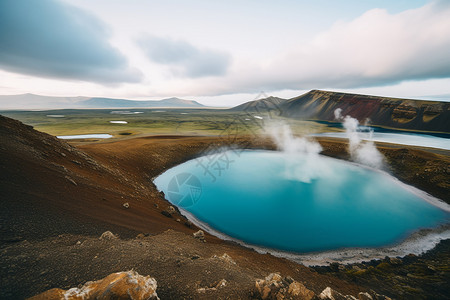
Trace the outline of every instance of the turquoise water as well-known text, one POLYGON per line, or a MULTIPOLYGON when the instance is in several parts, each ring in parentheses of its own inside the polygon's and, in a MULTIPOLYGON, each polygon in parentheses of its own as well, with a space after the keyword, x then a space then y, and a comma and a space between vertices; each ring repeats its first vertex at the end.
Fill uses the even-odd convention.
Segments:
POLYGON ((192 160, 166 171, 154 181, 159 190, 164 192, 169 201, 193 214, 195 218, 222 233, 250 244, 282 250, 302 253, 352 247, 377 247, 391 244, 401 241, 414 231, 423 228, 431 228, 450 221, 449 213, 431 204, 387 174, 342 161, 317 155, 299 154, 288 155, 280 152, 264 151, 248 151, 238 152, 229 151, 192 160))
MULTIPOLYGON (((375 132, 371 133, 367 132, 358 132, 359 138, 363 140, 368 140, 376 142, 380 142, 400 144, 406 145, 437 148, 441 149, 450 150, 450 139, 448 138, 438 137, 424 134, 404 133, 395 133, 375 132)), ((346 132, 329 132, 325 133, 314 134, 311 136, 325 137, 348 138, 346 132)))
POLYGON ((105 139, 113 137, 112 135, 108 134, 86 134, 82 135, 71 135, 61 136, 57 136, 57 138, 62 139, 83 139, 94 138, 105 139))

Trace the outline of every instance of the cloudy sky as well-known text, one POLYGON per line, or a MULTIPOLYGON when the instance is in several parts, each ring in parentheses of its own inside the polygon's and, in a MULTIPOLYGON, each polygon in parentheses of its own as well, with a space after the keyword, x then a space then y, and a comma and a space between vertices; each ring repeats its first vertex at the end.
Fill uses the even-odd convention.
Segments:
POLYGON ((450 98, 450 0, 345 0, 341 1, 323 0, 308 1, 292 0, 271 1, 267 0, 227 1, 195 0, 125 0, 0 0, 0 95, 30 93, 55 96, 96 96, 137 99, 158 99, 175 96, 199 101, 206 105, 229 106, 254 99, 261 91, 274 96, 293 97, 312 89, 321 89, 389 96, 427 99, 450 98))

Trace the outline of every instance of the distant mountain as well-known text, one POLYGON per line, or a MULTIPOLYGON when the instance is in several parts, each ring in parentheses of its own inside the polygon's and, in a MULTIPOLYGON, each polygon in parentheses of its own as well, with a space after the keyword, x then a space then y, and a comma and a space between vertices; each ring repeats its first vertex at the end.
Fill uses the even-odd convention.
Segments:
POLYGON ((148 108, 157 107, 180 108, 194 108, 205 107, 204 105, 192 100, 185 100, 177 98, 171 98, 160 100, 146 100, 142 101, 134 100, 109 98, 87 97, 59 97, 45 96, 30 94, 22 94, 20 95, 0 95, 0 109, 6 110, 13 109, 21 109, 26 110, 31 109, 35 109, 84 108, 148 108))
POLYGON ((305 119, 328 121, 336 121, 334 111, 339 108, 342 115, 349 115, 358 119, 362 124, 368 119, 372 125, 376 125, 402 129, 446 132, 450 132, 450 102, 433 101, 406 99, 393 98, 317 90, 313 90, 300 96, 287 100, 271 97, 242 104, 231 109, 237 111, 250 111, 258 109, 263 112, 265 106, 267 110, 273 111, 275 108, 280 115, 288 118, 305 119))
POLYGON ((288 100, 271 96, 269 97, 257 100, 250 101, 237 106, 230 109, 230 110, 235 111, 258 112, 262 112, 270 110, 279 110, 280 105, 281 105, 287 101, 288 100))
POLYGON ((101 98, 91 98, 77 103, 77 108, 134 108, 157 107, 174 107, 187 108, 204 107, 204 105, 192 100, 185 100, 177 98, 171 98, 160 100, 154 100, 140 101, 123 99, 101 98))
POLYGON ((12 95, 0 95, 0 108, 5 110, 10 109, 35 109, 58 108, 69 108, 75 103, 89 99, 88 97, 60 97, 44 96, 32 94, 28 94, 12 95))

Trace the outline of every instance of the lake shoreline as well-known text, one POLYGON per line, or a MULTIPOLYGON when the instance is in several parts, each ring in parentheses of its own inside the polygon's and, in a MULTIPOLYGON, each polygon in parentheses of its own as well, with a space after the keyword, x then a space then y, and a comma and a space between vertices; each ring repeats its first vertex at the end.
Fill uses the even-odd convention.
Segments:
MULTIPOLYGON (((178 206, 180 211, 187 219, 206 232, 223 240, 235 242, 243 246, 254 250, 260 253, 269 253, 275 256, 289 259, 307 266, 318 266, 329 265, 333 263, 352 264, 374 259, 380 260, 386 257, 404 257, 409 254, 420 255, 431 250, 442 240, 450 239, 450 223, 443 221, 437 226, 428 228, 419 228, 410 232, 401 238, 396 242, 380 246, 370 247, 346 247, 337 249, 306 252, 305 253, 278 249, 245 241, 220 231, 206 221, 202 221, 186 208, 178 206)), ((372 168, 349 161, 343 161, 351 166, 368 170, 379 174, 388 178, 400 187, 409 191, 426 202, 446 212, 450 212, 450 206, 441 200, 434 197, 421 190, 402 182, 388 173, 382 170, 372 168)), ((167 194, 166 187, 168 181, 159 179, 157 184, 157 179, 169 172, 171 169, 165 171, 153 180, 159 190, 167 194)), ((252 151, 256 153, 267 150, 258 149, 252 150, 233 149, 235 150, 226 152, 228 157, 232 156, 233 151, 245 151, 248 155, 252 151)), ((201 159, 201 157, 190 161, 183 162, 173 168, 185 165, 191 165, 201 159)), ((185 171, 191 175, 192 170, 185 171)), ((177 202, 171 204, 177 207, 177 202)), ((239 163, 236 156, 235 163, 239 163)), ((184 172, 183 170, 179 170, 178 173, 184 172)), ((239 159, 242 153, 240 152, 239 159)))

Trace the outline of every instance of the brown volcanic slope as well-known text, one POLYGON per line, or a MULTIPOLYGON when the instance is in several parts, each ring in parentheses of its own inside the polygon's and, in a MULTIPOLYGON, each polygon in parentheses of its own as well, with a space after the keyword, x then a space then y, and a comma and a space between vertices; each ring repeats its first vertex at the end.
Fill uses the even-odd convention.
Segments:
POLYGON ((134 230, 141 230, 142 224, 152 227, 154 231, 167 229, 166 225, 161 228, 157 213, 150 221, 147 216, 153 212, 154 208, 148 201, 157 197, 156 192, 140 182, 130 181, 125 173, 117 167, 101 165, 91 157, 68 144, 50 135, 36 131, 20 122, 0 116, 0 181, 2 210, 0 210, 2 235, 2 241, 17 240, 33 240, 64 233, 87 233, 96 235, 112 227, 117 231, 126 236, 134 235, 134 230), (140 208, 131 214, 121 206, 126 201, 140 208))
MULTIPOLYGON (((184 217, 176 213, 170 218, 161 214, 170 204, 157 192, 150 179, 170 167, 200 155, 208 146, 215 145, 219 147, 228 142, 216 137, 196 137, 168 136, 146 137, 74 147, 49 135, 38 132, 20 122, 0 116, 0 248, 0 299, 19 299, 37 294, 54 287, 68 288, 107 276, 111 273, 133 269, 143 275, 150 275, 158 280, 158 295, 163 299, 195 298, 200 299, 252 299, 256 278, 262 278, 273 272, 292 277, 317 293, 329 286, 345 294, 357 295, 359 291, 386 289, 385 294, 394 296, 417 293, 417 289, 410 291, 410 286, 425 286, 420 295, 430 299, 440 299, 432 294, 436 287, 426 288, 445 277, 447 273, 436 272, 435 276, 420 277, 420 281, 410 281, 423 273, 412 265, 410 270, 400 274, 403 284, 386 285, 383 273, 377 272, 378 280, 361 279, 362 287, 355 283, 356 279, 340 280, 341 276, 320 275, 311 269, 287 260, 261 254, 206 234, 206 244, 192 237, 192 233, 199 230, 191 225, 186 226, 184 217), (213 286, 223 279, 228 282, 226 287, 203 294, 198 293, 197 288, 213 286), (119 234, 121 238, 110 242, 99 241, 99 237, 106 229, 119 234), (237 264, 226 263, 219 259, 226 252, 237 264), (134 238, 138 233, 147 233, 147 237, 134 238), (127 209, 122 206, 125 201, 131 206, 127 209)), ((391 147, 381 149, 396 174, 405 181, 423 185, 424 189, 444 198, 448 193, 449 156, 421 151, 391 147)), ((321 140, 326 155, 347 158, 345 143, 329 140, 321 140)), ((271 142, 243 137, 232 141, 256 148, 272 148, 271 142)), ((430 262, 436 261, 437 257, 432 255, 430 262)))
POLYGON ((352 94, 317 90, 314 90, 295 98, 290 99, 280 105, 281 115, 285 117, 331 121, 335 121, 334 111, 338 108, 342 109, 342 115, 349 115, 364 123, 366 119, 370 119, 370 124, 402 129, 445 132, 450 132, 450 102, 445 102, 401 99, 352 94))
POLYGON ((318 293, 328 286, 341 292, 354 295, 367 289, 328 275, 321 275, 306 267, 287 260, 259 254, 254 251, 206 234, 206 244, 191 236, 198 228, 186 222, 184 217, 175 212, 170 219, 160 213, 169 206, 151 183, 151 177, 176 164, 193 157, 213 143, 220 144, 220 138, 151 137, 101 144, 83 146, 84 152, 47 134, 39 132, 15 120, 0 116, 0 228, 1 232, 0 249, 0 299, 20 299, 34 295, 54 287, 67 288, 103 277, 114 272, 133 269, 144 275, 151 275, 158 280, 158 295, 163 299, 251 298, 256 278, 262 278, 275 271, 305 283, 308 288, 318 293), (213 286, 221 279, 227 279, 227 286, 213 293, 199 294, 197 288, 213 286), (121 239, 110 242, 99 241, 98 237, 107 230, 120 234, 121 239), (213 256, 221 257, 226 252, 237 264, 223 263, 213 256), (146 233, 144 240, 133 238, 140 233, 146 233), (128 209, 122 206, 126 202, 130 204, 128 209))

